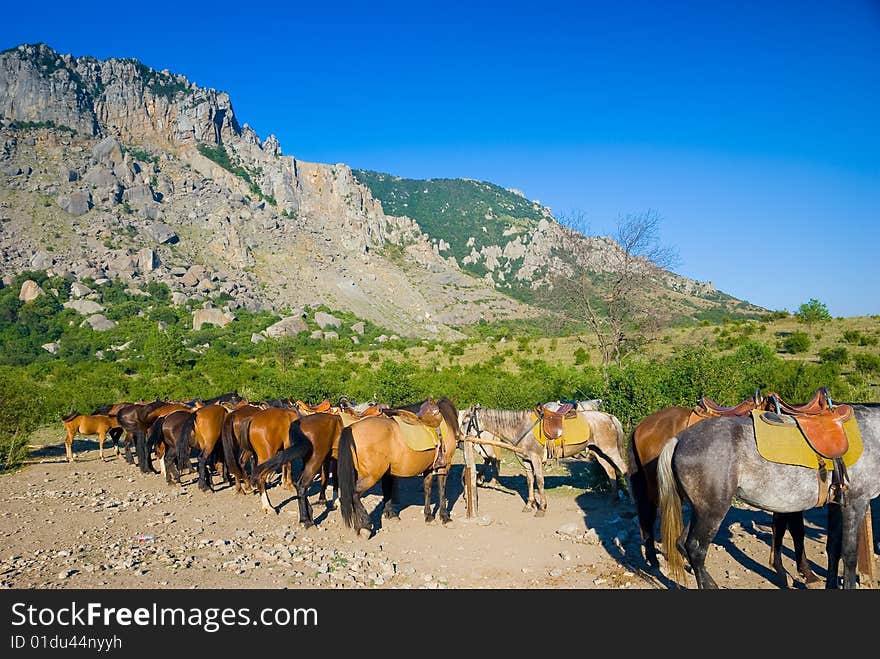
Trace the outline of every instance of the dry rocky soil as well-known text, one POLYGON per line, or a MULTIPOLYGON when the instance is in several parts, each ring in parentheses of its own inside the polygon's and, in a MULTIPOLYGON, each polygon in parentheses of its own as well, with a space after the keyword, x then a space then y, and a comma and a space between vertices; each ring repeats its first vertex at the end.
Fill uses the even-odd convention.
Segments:
MULTIPOLYGON (((402 479, 399 494, 400 520, 384 520, 376 508, 382 498, 378 486, 363 499, 379 529, 371 538, 359 538, 343 524, 339 511, 317 504, 317 483, 311 493, 317 527, 305 531, 299 524, 295 494, 275 484, 268 493, 279 514, 263 514, 257 496, 236 494, 216 476, 214 493, 199 492, 193 473, 184 476, 183 486, 167 486, 160 475, 145 475, 109 450, 101 463, 94 438, 75 439, 76 463, 66 463, 60 429, 48 428, 37 434, 29 464, 0 478, 0 585, 5 588, 199 588, 332 589, 336 588, 525 589, 667 589, 680 587, 667 578, 662 557, 660 571, 645 569, 634 507, 627 497, 613 495, 599 466, 587 460, 567 460, 551 467, 547 476, 548 512, 543 518, 522 511, 526 484, 520 464, 506 457, 499 485, 479 487, 478 514, 468 519, 463 493, 461 452, 457 450, 448 489, 453 521, 447 525, 423 522, 421 479, 402 479)), ((770 513, 736 505, 728 513, 709 553, 707 566, 722 589, 780 589, 769 564, 770 513)), ((816 574, 825 579, 825 509, 806 512, 806 551, 816 574)), ((795 569, 791 540, 786 538, 784 559, 791 589, 807 588, 795 569)), ((877 587, 880 562, 875 559, 875 581, 861 577, 860 588, 877 587)), ((872 502, 873 520, 880 520, 880 498, 872 502)), ((686 587, 696 587, 690 573, 686 587)), ((875 551, 879 524, 874 524, 875 551)))

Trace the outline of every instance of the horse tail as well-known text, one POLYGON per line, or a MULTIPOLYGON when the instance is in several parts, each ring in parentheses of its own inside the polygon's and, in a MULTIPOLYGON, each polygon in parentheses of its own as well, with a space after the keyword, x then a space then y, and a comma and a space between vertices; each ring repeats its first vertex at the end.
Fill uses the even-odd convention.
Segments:
POLYGON ((297 419, 290 424, 289 432, 290 446, 267 460, 257 465, 251 477, 251 484, 256 487, 260 477, 267 472, 300 458, 305 458, 312 449, 312 444, 308 437, 304 434, 300 427, 300 423, 301 419, 297 419))
POLYGON ((676 479, 671 465, 673 454, 679 440, 674 437, 666 443, 659 456, 657 466, 657 472, 660 500, 662 545, 669 569, 671 578, 682 585, 686 584, 683 556, 680 551, 677 544, 683 530, 682 513, 682 504, 678 491, 676 479))
POLYGON ((185 468, 189 467, 189 461, 191 450, 191 438, 194 432, 196 417, 196 413, 190 413, 181 427, 180 432, 176 440, 176 459, 178 472, 182 474, 185 468))
POLYGON ((145 444, 145 452, 148 456, 153 447, 163 441, 163 429, 164 417, 159 417, 152 425, 150 431, 149 436, 145 438, 143 444, 145 444))
POLYGON ((240 480, 245 480, 245 476, 238 461, 240 450, 235 441, 234 432, 234 423, 235 417, 231 414, 227 414, 222 424, 221 431, 221 441, 223 452, 224 463, 226 467, 227 473, 232 474, 240 480))
POLYGON ((351 426, 343 428, 339 442, 337 466, 337 475, 339 491, 339 497, 341 514, 346 527, 353 528, 355 520, 354 498, 358 475, 354 463, 353 451, 355 450, 351 426))

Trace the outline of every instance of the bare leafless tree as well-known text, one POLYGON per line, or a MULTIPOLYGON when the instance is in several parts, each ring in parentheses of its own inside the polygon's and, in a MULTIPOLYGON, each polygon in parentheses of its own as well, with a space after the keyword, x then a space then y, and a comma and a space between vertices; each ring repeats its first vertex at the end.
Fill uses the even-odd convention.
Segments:
MULTIPOLYGON (((662 270, 671 268, 679 261, 675 249, 661 244, 659 231, 662 219, 656 212, 650 210, 641 213, 619 216, 613 238, 617 246, 609 250, 606 244, 595 248, 605 250, 604 259, 609 262, 602 273, 583 266, 560 284, 573 302, 573 308, 597 342, 602 359, 603 373, 613 363, 620 365, 628 357, 656 337, 667 318, 655 295, 650 295, 650 291, 657 288, 657 280, 662 270)), ((583 233, 587 226, 581 213, 564 219, 564 224, 583 233)))

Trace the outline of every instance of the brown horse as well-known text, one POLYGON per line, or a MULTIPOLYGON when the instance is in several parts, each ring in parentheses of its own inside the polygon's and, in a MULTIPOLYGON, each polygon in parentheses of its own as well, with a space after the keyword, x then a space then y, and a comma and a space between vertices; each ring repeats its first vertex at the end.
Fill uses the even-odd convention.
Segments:
POLYGON ((155 400, 149 403, 136 403, 122 406, 118 411, 116 417, 126 433, 130 434, 135 444, 138 466, 143 473, 157 473, 151 462, 148 446, 147 436, 152 425, 159 418, 173 411, 180 410, 192 410, 190 406, 180 403, 170 403, 166 401, 155 400))
MULTIPOLYGON (((343 422, 338 414, 319 412, 306 415, 292 422, 289 427, 289 447, 268 460, 257 465, 251 480, 256 485, 270 471, 299 458, 303 459, 303 469, 295 482, 299 505, 300 523, 307 528, 314 525, 311 506, 308 500, 308 489, 320 469, 338 457, 338 444, 343 428, 343 422)), ((326 503, 326 480, 322 475, 319 503, 326 503)))
POLYGON ((173 485, 172 476, 177 484, 181 484, 181 477, 187 465, 189 449, 196 422, 196 412, 188 410, 175 410, 166 415, 160 417, 152 424, 147 440, 147 455, 155 446, 157 455, 161 458, 160 463, 161 472, 169 485, 173 485), (180 455, 182 446, 186 447, 187 459, 182 461, 180 455))
POLYGON ((253 452, 249 444, 242 441, 242 424, 245 419, 268 407, 249 403, 241 406, 229 412, 224 419, 221 430, 221 441, 223 449, 223 456, 227 477, 232 476, 234 480, 236 493, 249 493, 253 491, 249 483, 249 479, 245 472, 245 465, 253 460, 253 452))
MULTIPOLYGON (((177 456, 178 470, 183 470, 189 466, 190 449, 194 447, 199 450, 198 461, 198 488, 203 491, 213 491, 212 478, 208 472, 207 465, 218 453, 222 453, 221 435, 223 423, 228 413, 227 409, 222 404, 208 404, 198 408, 194 413, 195 417, 193 431, 187 444, 180 443, 177 447, 177 456)), ((229 472, 225 470, 227 477, 231 478, 229 472)))
MULTIPOLYGON (((263 463, 273 457, 280 451, 290 446, 290 425, 301 416, 295 409, 269 407, 244 418, 241 424, 239 440, 243 446, 249 446, 255 456, 257 464, 263 463)), ((261 476, 252 478, 251 482, 259 489, 263 512, 278 514, 269 501, 266 491, 266 480, 268 476, 268 469, 261 476)), ((290 474, 290 464, 286 463, 282 468, 282 485, 290 489, 294 488, 290 474), (285 482, 285 466, 288 471, 285 482)))
MULTIPOLYGON (((675 406, 659 410, 642 419, 631 432, 629 444, 630 480, 632 495, 636 504, 646 563, 651 567, 658 567, 659 563, 656 551, 654 531, 659 507, 659 493, 657 475, 657 462, 661 451, 668 442, 686 428, 704 418, 694 413, 692 408, 675 406)), ((781 551, 784 534, 787 528, 792 537, 798 570, 808 584, 820 581, 810 566, 804 550, 804 524, 802 512, 790 513, 773 513, 770 564, 776 571, 782 583, 787 584, 787 574, 782 564, 781 551)), ((738 409, 742 413, 764 404, 756 395, 748 405, 746 401, 735 408, 727 408, 728 413, 738 409)))
POLYGON ((432 479, 437 474, 440 518, 444 524, 451 521, 446 496, 446 482, 450 465, 461 436, 458 426, 458 414, 450 400, 444 398, 438 401, 428 398, 419 405, 417 413, 409 412, 402 408, 387 410, 384 415, 373 416, 362 419, 344 428, 339 441, 338 460, 338 472, 340 503, 344 523, 359 534, 364 530, 372 535, 372 523, 361 501, 361 495, 381 480, 383 493, 383 517, 398 518, 399 514, 394 510, 395 477, 422 476, 425 496, 424 515, 427 524, 435 520, 430 505, 432 479), (435 432, 440 433, 437 447, 426 441, 419 449, 412 449, 406 437, 432 438, 435 432))
MULTIPOLYGON (((105 414, 83 415, 75 411, 61 419, 66 431, 65 445, 68 462, 74 462, 74 455, 72 449, 72 441, 77 434, 88 435, 97 435, 99 439, 99 460, 104 461, 103 446, 105 438, 111 429, 121 428, 116 418, 105 414)), ((116 455, 120 454, 118 444, 116 444, 116 455)))

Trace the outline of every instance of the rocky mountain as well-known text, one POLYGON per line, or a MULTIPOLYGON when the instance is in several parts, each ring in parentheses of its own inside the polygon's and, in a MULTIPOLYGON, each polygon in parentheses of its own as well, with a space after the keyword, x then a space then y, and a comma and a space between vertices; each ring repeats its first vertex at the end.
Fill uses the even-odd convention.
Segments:
MULTIPOLYGON (((589 238, 561 226, 547 210, 518 196, 510 211, 500 204, 484 209, 472 199, 471 210, 494 222, 492 234, 474 228, 456 232, 430 204, 413 212, 378 186, 379 177, 353 172, 347 165, 307 163, 285 154, 273 134, 263 140, 237 118, 227 93, 199 87, 180 75, 152 69, 133 59, 98 59, 59 54, 44 44, 22 45, 0 53, 0 273, 7 278, 25 269, 44 269, 89 281, 118 277, 136 289, 153 280, 168 283, 178 303, 192 301, 231 312, 240 307, 278 311, 322 304, 347 311, 404 335, 451 339, 462 335, 454 328, 478 321, 533 316, 545 312, 510 295, 512 280, 535 290, 550 283, 549 276, 582 263, 601 271, 604 251, 617 248, 609 239, 589 238)), ((659 271, 657 280, 680 294, 717 306, 713 287, 659 271)))

